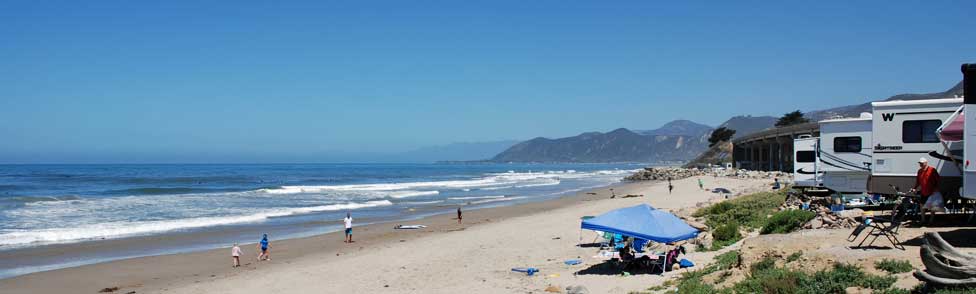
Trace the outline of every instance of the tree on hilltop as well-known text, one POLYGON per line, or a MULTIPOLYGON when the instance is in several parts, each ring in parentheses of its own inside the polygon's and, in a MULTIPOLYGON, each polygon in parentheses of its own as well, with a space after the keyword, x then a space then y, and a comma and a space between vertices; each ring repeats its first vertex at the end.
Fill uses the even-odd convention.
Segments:
POLYGON ((727 127, 721 127, 714 130, 711 134, 708 140, 709 144, 708 146, 711 147, 720 142, 729 141, 736 132, 736 130, 725 128, 727 127))
POLYGON ((780 118, 778 120, 775 124, 776 127, 781 127, 799 124, 806 123, 810 121, 804 117, 804 115, 801 111, 798 110, 791 112, 785 114, 780 118))

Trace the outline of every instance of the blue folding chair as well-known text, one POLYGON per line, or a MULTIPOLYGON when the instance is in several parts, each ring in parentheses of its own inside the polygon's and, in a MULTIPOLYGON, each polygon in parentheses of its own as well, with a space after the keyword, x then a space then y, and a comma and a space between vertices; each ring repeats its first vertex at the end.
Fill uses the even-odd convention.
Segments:
POLYGON ((633 243, 633 247, 636 252, 643 253, 646 251, 644 249, 645 245, 650 241, 643 239, 635 238, 633 243))

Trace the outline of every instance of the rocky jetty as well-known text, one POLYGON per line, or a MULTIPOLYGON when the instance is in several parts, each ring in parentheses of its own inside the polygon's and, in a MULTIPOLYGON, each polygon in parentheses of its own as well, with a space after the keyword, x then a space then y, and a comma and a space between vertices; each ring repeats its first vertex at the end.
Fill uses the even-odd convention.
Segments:
POLYGON ((753 171, 742 169, 709 169, 687 168, 661 167, 655 168, 648 167, 638 171, 631 175, 624 178, 624 180, 631 181, 664 180, 670 179, 675 180, 698 176, 729 177, 744 179, 768 179, 779 178, 784 184, 790 182, 791 175, 783 172, 775 171, 768 172, 764 171, 753 171))

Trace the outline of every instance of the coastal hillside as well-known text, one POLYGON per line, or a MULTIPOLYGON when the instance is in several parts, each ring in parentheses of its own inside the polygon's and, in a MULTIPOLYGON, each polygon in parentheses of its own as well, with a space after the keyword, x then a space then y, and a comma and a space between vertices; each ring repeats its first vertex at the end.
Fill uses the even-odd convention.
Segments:
POLYGON ((571 137, 552 139, 540 137, 519 143, 495 156, 491 161, 498 162, 651 162, 686 161, 693 158, 708 148, 707 138, 713 128, 688 121, 676 121, 654 130, 637 132, 622 128, 607 133, 589 132, 571 137))
POLYGON ((700 154, 699 156, 685 164, 683 167, 689 168, 702 167, 706 167, 710 165, 716 165, 721 166, 727 163, 732 163, 732 158, 733 144, 727 140, 716 144, 700 154))
POLYGON ((701 124, 688 120, 676 120, 668 123, 657 129, 641 131, 634 131, 640 134, 650 136, 698 136, 709 133, 714 129, 710 126, 701 124))

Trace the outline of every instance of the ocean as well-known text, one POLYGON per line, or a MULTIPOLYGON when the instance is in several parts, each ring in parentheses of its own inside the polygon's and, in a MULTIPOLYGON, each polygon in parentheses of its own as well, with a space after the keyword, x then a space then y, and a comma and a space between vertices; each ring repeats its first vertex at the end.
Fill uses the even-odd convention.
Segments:
POLYGON ((144 236, 169 236, 205 232, 215 232, 190 244, 167 244, 121 251, 78 254, 69 258, 36 258, 0 264, 0 278, 39 271, 117 259, 225 247, 235 242, 254 242, 260 234, 267 233, 277 239, 308 236, 339 230, 338 221, 349 211, 359 224, 414 219, 455 210, 459 206, 467 210, 551 199, 587 189, 615 184, 642 165, 627 164, 216 164, 212 165, 0 165, 0 256, 27 249, 81 242, 100 242, 144 236))

